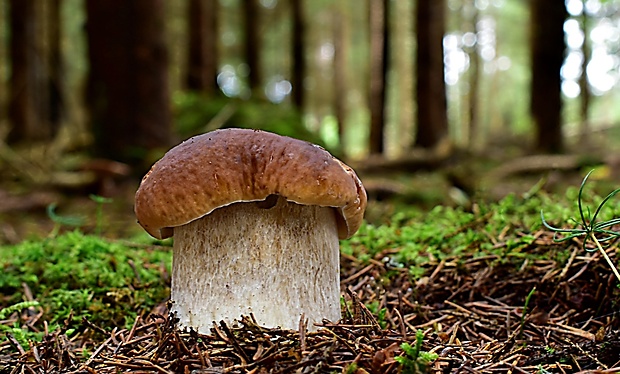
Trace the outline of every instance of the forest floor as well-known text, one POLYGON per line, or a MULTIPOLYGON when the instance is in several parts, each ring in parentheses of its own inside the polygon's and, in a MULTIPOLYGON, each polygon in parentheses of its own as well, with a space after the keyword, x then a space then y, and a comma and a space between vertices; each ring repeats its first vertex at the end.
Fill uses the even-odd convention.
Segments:
MULTIPOLYGON (((620 372, 620 283, 601 251, 585 248, 581 237, 558 243, 552 231, 541 224, 541 209, 550 225, 573 229, 578 215, 578 188, 588 165, 574 158, 561 158, 564 166, 555 171, 537 170, 535 162, 479 183, 462 164, 448 171, 362 176, 372 198, 366 214, 367 222, 354 237, 341 243, 341 285, 344 317, 339 321, 326 321, 318 331, 267 329, 256 325, 250 315, 234 325, 218 324, 208 335, 179 331, 168 314, 167 300, 170 286, 170 241, 156 241, 146 235, 136 223, 131 209, 136 181, 117 185, 113 201, 98 199, 99 186, 90 186, 88 190, 21 190, 0 185, 0 348, 0 373, 339 373, 356 374, 373 373, 470 372, 475 373, 620 372)), ((584 209, 594 212, 601 200, 617 183, 610 166, 597 169, 584 193, 584 209)), ((605 221, 620 216, 620 204, 612 199, 598 218, 605 221)), ((605 252, 617 268, 619 250, 616 241, 609 241, 605 252)))
MULTIPOLYGON (((97 216, 97 203, 84 198, 79 202, 89 220, 80 231, 72 231, 61 218, 38 227, 47 234, 41 239, 33 238, 0 248, 0 263, 5 274, 0 279, 0 373, 107 373, 126 372, 157 373, 323 373, 508 372, 517 373, 574 372, 620 372, 619 282, 599 251, 584 251, 580 237, 560 244, 554 241, 553 232, 541 225, 540 210, 544 210, 548 221, 567 228, 570 217, 578 217, 576 188, 568 187, 564 195, 550 194, 540 189, 526 195, 511 195, 497 202, 475 203, 467 208, 439 206, 429 210, 377 201, 369 213, 374 223, 364 225, 356 236, 342 243, 341 283, 344 300, 342 321, 326 322, 319 331, 266 329, 256 325, 250 316, 234 325, 219 324, 207 335, 179 331, 168 316, 166 300, 170 279, 170 242, 156 242, 127 226, 127 202, 116 206, 103 205, 105 215, 97 216), (103 219, 103 234, 115 227, 120 229, 106 239, 96 234, 103 219), (125 232, 117 221, 125 216, 125 232)), ((601 197, 588 188, 583 201, 594 210, 601 197)), ((612 203, 600 219, 608 219, 618 212, 618 203, 612 203)), ((606 253, 617 265, 618 247, 612 242, 606 253)))

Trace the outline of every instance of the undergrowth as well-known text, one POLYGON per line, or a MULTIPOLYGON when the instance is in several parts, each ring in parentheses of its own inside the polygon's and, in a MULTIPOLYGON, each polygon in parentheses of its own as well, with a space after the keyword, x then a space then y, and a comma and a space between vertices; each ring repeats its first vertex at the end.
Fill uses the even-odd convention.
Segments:
MULTIPOLYGON (((71 231, 53 238, 26 241, 14 246, 0 247, 0 265, 3 273, 0 277, 0 315, 6 319, 13 314, 27 308, 40 308, 43 313, 42 319, 48 323, 48 332, 60 328, 80 327, 83 317, 92 322, 112 328, 116 326, 131 326, 137 316, 148 312, 159 303, 165 301, 169 294, 168 278, 171 256, 168 251, 145 248, 133 248, 92 235, 86 235, 78 231, 71 231)), ((29 333, 23 338, 39 340, 41 333, 29 333)), ((17 317, 12 329, 20 329, 20 321, 17 317)))
MULTIPOLYGON (((17 245, 0 247, 0 320, 13 320, 11 324, 0 324, 0 330, 11 333, 21 344, 41 339, 44 321, 49 332, 60 328, 66 331, 84 329, 83 318, 99 326, 130 328, 137 316, 146 314, 169 297, 170 251, 157 246, 111 241, 96 235, 88 235, 76 230, 40 239, 29 240, 17 245), (22 327, 20 315, 24 310, 43 314, 36 329, 22 327)), ((479 203, 468 209, 439 206, 425 213, 410 207, 403 208, 385 225, 364 224, 354 237, 341 243, 342 252, 365 261, 380 260, 395 268, 406 268, 414 279, 427 275, 430 269, 427 264, 447 258, 472 257, 493 257, 492 261, 518 265, 527 259, 546 258, 556 259, 561 267, 568 257, 567 251, 561 244, 540 248, 535 246, 536 234, 546 230, 540 219, 540 210, 544 207, 546 215, 559 222, 570 219, 579 203, 586 204, 599 200, 587 187, 581 186, 582 190, 570 187, 563 198, 548 195, 542 191, 526 196, 509 196, 496 203, 479 203)), ((405 369, 414 371, 424 366, 430 357, 420 356, 419 347, 401 347, 405 355, 398 359, 405 369)), ((618 206, 609 201, 607 210, 600 212, 599 218, 607 221, 618 214, 618 206)), ((384 328, 385 310, 376 303, 368 306, 384 328)))
MULTIPOLYGON (((381 225, 364 224, 357 235, 340 245, 343 253, 355 256, 365 261, 372 259, 385 261, 390 266, 407 267, 414 278, 421 277, 428 269, 424 266, 430 262, 435 263, 443 259, 467 254, 476 257, 494 256, 496 262, 520 264, 524 259, 553 258, 561 262, 567 259, 569 254, 562 246, 532 249, 537 232, 545 229, 540 219, 540 210, 543 206, 549 214, 559 219, 569 219, 577 207, 578 189, 572 187, 567 190, 565 198, 559 198, 540 191, 533 195, 523 196, 510 195, 498 202, 475 204, 471 210, 458 207, 438 206, 427 212, 405 207, 393 216, 389 223, 381 225), (381 257, 385 252, 389 255, 381 257)), ((605 211, 605 216, 609 217, 618 212, 618 208, 605 211)), ((597 198, 592 193, 583 199, 590 202, 597 198)))
POLYGON ((614 218, 606 220, 600 219, 601 213, 608 203, 620 192, 620 188, 612 191, 600 202, 593 213, 589 206, 584 209, 583 198, 583 191, 589 176, 594 171, 590 171, 584 178, 581 184, 577 198, 578 205, 579 219, 571 218, 574 227, 566 228, 554 227, 548 224, 544 217, 544 213, 541 209, 541 221, 546 228, 554 232, 554 240, 559 243, 581 238, 582 242, 582 248, 586 251, 591 252, 598 251, 604 257, 617 279, 620 280, 620 274, 616 266, 606 252, 606 248, 615 243, 620 236, 620 233, 614 229, 620 224, 620 218, 614 218), (593 242, 595 246, 589 246, 588 242, 593 242))

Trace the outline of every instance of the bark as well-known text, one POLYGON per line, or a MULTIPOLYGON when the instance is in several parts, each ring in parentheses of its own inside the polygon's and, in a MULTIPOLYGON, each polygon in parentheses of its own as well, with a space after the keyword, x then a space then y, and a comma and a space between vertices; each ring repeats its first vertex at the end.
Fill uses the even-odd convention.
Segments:
POLYGON ((306 73, 306 63, 304 50, 306 33, 304 5, 302 0, 291 0, 292 22, 292 96, 293 102, 299 110, 303 110, 305 103, 305 98, 304 81, 306 73))
POLYGON ((585 143, 589 141, 590 126, 589 119, 589 115, 591 96, 591 92, 587 77, 587 66, 591 59, 592 55, 589 38, 588 16, 585 10, 582 15, 582 26, 585 37, 582 46, 583 59, 582 68, 582 72, 579 80, 580 92, 580 133, 581 141, 585 143))
MULTIPOLYGON (((477 42, 469 53, 470 59, 470 67, 469 84, 470 88, 468 94, 469 109, 468 137, 467 141, 470 148, 478 148, 481 146, 480 142, 481 136, 480 131, 479 106, 480 82, 480 68, 481 66, 478 46, 477 42)), ((473 12, 470 22, 471 31, 478 35, 478 28, 479 12, 475 5, 473 0, 471 4, 473 12)))
POLYGON ((370 83, 369 92, 370 124, 369 150, 371 154, 381 154, 384 150, 384 142, 386 91, 386 85, 389 54, 389 34, 388 30, 389 0, 370 0, 369 8, 370 18, 370 83))
POLYGON ((338 2, 334 20, 334 57, 333 61, 334 71, 334 113, 338 126, 338 132, 339 146, 342 151, 345 147, 345 127, 347 112, 347 94, 348 90, 347 85, 347 36, 347 15, 345 15, 344 6, 342 6, 342 2, 338 2))
POLYGON ((90 119, 95 139, 95 152, 100 156, 141 166, 147 153, 154 149, 167 148, 171 141, 171 124, 169 103, 167 51, 164 38, 163 0, 136 0, 121 2, 113 0, 86 1, 88 19, 86 24, 89 49, 89 58, 90 68, 87 97, 90 114, 90 119))
POLYGON ((61 14, 62 0, 51 0, 49 11, 49 77, 48 81, 49 101, 48 119, 50 123, 52 134, 56 133, 64 116, 65 109, 64 106, 64 89, 63 85, 64 79, 63 64, 61 44, 61 40, 62 36, 61 31, 62 25, 61 14))
POLYGON ((38 26, 35 0, 10 0, 10 32, 11 36, 9 49, 11 62, 11 73, 9 85, 10 90, 9 105, 9 118, 12 125, 8 134, 7 141, 11 143, 45 139, 50 139, 51 132, 46 122, 42 121, 44 100, 42 81, 43 69, 40 49, 37 43, 38 26))
POLYGON ((531 41, 532 59, 531 96, 531 111, 536 130, 536 136, 535 145, 538 151, 549 153, 556 153, 563 151, 563 141, 561 121, 562 102, 561 93, 561 80, 560 71, 564 57, 565 46, 563 26, 567 16, 566 7, 564 1, 530 0, 531 10, 531 21, 532 37, 531 41))
POLYGON ((217 78, 219 61, 218 44, 218 2, 217 0, 190 0, 188 10, 188 34, 189 38, 188 53, 188 64, 186 81, 188 89, 202 92, 211 96, 216 94, 219 90, 217 83, 217 78))
POLYGON ((443 54, 443 38, 445 30, 445 0, 419 0, 417 5, 416 20, 417 41, 416 68, 416 86, 417 120, 415 146, 423 148, 435 148, 448 134, 447 103, 445 88, 443 54))
POLYGON ((260 16, 258 0, 243 0, 243 4, 242 8, 245 26, 245 61, 249 67, 248 84, 253 96, 263 97, 262 86, 262 66, 260 56, 261 45, 260 30, 260 16))
POLYGON ((410 148, 412 144, 414 133, 414 118, 415 112, 412 104, 414 91, 412 88, 414 83, 412 66, 414 57, 411 39, 411 26, 413 26, 413 6, 415 5, 410 2, 402 2, 395 1, 392 10, 392 36, 390 49, 398 52, 392 54, 391 61, 391 69, 393 78, 388 81, 388 88, 392 84, 396 85, 396 89, 392 91, 395 95, 395 105, 397 110, 393 111, 396 125, 393 131, 388 130, 387 137, 395 140, 398 147, 398 154, 410 148))

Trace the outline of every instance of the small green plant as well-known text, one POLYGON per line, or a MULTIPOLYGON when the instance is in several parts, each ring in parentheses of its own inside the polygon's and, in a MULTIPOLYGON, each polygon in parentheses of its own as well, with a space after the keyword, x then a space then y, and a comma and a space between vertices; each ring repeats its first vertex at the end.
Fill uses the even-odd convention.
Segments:
POLYGON ((387 312, 387 308, 383 308, 379 309, 380 304, 378 300, 374 300, 376 301, 371 302, 366 305, 370 312, 377 316, 377 321, 379 325, 383 330, 387 327, 388 322, 386 319, 387 312))
POLYGON ((97 204, 96 215, 96 225, 95 234, 100 236, 102 230, 103 222, 103 204, 108 204, 112 202, 112 199, 93 194, 89 194, 89 198, 97 204))
POLYGON ((414 346, 412 346, 408 343, 402 343, 400 347, 403 351, 403 355, 394 358, 402 367, 402 373, 407 374, 423 373, 427 371, 427 368, 430 363, 438 358, 438 354, 422 351, 422 345, 424 337, 424 334, 422 330, 416 330, 416 342, 414 346))
POLYGON ((541 374, 549 374, 550 372, 544 368, 543 368, 542 364, 539 364, 538 367, 538 373, 541 374))
MULTIPOLYGON (((29 340, 37 340, 43 334, 39 333, 33 333, 22 327, 19 322, 16 321, 12 326, 0 324, 0 332, 11 335, 23 348, 30 348, 29 340)), ((22 301, 4 308, 0 309, 0 320, 3 320, 7 318, 12 314, 28 308, 41 306, 38 301, 22 301)))
POLYGON ((548 355, 549 354, 553 354, 555 353, 555 349, 553 347, 549 346, 545 346, 544 348, 548 355))
MULTIPOLYGON (((520 325, 520 330, 519 335, 521 341, 523 338, 524 326, 528 308, 531 298, 534 294, 536 290, 535 286, 529 293, 526 298, 525 301, 524 307, 522 313, 520 325)), ((526 344, 524 341, 524 345, 526 344)))
POLYGON ((358 369, 358 365, 356 362, 352 362, 352 363, 346 366, 344 370, 344 373, 347 374, 354 374, 356 373, 358 369))
POLYGON ((37 301, 23 301, 25 302, 20 302, 4 308, 0 310, 0 320, 4 320, 5 319, 13 313, 27 308, 39 306, 39 302, 37 301))
POLYGON ((50 219, 55 223, 54 227, 52 231, 48 236, 50 238, 55 238, 58 234, 62 226, 66 226, 77 227, 85 225, 85 219, 80 216, 62 216, 57 214, 56 211, 57 203, 52 203, 47 206, 47 214, 50 219))
POLYGON ((547 223, 541 209, 541 215, 542 222, 545 227, 554 232, 554 241, 559 242, 563 242, 571 240, 578 237, 583 237, 583 249, 590 252, 599 251, 605 259, 618 280, 620 280, 620 274, 617 268, 604 249, 620 237, 620 232, 612 231, 611 227, 620 223, 620 218, 614 218, 609 220, 597 222, 598 216, 605 204, 613 198, 616 194, 620 192, 620 188, 614 190, 605 197, 598 206, 593 215, 588 207, 585 213, 582 202, 582 196, 585 185, 588 178, 593 171, 592 169, 584 178, 579 189, 578 196, 578 206, 580 217, 580 221, 573 219, 577 227, 570 229, 566 229, 554 227, 547 223), (588 247, 588 241, 592 241, 596 245, 593 247, 588 247))

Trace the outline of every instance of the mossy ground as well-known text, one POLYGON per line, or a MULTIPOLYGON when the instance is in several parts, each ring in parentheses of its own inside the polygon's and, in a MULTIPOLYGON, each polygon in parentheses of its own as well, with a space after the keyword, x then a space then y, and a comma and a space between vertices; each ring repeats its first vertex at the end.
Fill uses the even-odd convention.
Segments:
MULTIPOLYGON (((477 203, 466 209, 440 206, 428 211, 405 206, 389 209, 395 213, 364 225, 354 237, 342 243, 343 319, 315 333, 261 329, 248 318, 235 326, 221 325, 205 336, 177 331, 167 316, 171 256, 168 243, 152 242, 144 234, 130 240, 113 240, 71 229, 43 239, 33 239, 0 248, 0 372, 155 372, 238 373, 295 372, 378 373, 427 371, 518 372, 564 372, 616 368, 620 365, 619 307, 620 289, 609 266, 597 252, 583 251, 578 240, 558 244, 540 222, 540 210, 544 209, 547 220, 557 226, 571 226, 570 217, 577 217, 577 188, 569 188, 563 197, 538 191, 526 197, 511 195, 496 203, 477 203)), ((606 219, 620 215, 620 204, 612 202, 602 213, 606 219)), ((597 205, 599 198, 587 189, 585 205, 597 205)), ((617 265, 617 248, 614 243, 606 251, 617 265)))

